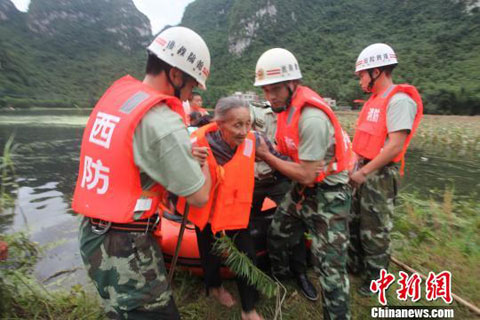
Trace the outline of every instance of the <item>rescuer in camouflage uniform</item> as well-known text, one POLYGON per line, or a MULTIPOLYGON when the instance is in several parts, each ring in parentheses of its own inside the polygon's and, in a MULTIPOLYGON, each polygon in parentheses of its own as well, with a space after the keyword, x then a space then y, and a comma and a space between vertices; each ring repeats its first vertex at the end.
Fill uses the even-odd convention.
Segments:
MULTIPOLYGON (((192 30, 182 27, 172 27, 161 32, 149 47, 145 79, 141 82, 128 76, 123 78, 121 89, 116 83, 106 92, 94 110, 106 108, 104 101, 116 100, 120 111, 126 114, 148 100, 148 108, 134 128, 132 140, 120 145, 122 149, 115 149, 120 163, 134 164, 134 169, 129 169, 135 179, 125 179, 119 187, 108 190, 108 183, 103 183, 109 193, 108 197, 96 201, 105 204, 104 209, 91 213, 86 209, 97 204, 88 197, 80 198, 75 195, 96 191, 84 189, 81 176, 88 178, 88 170, 80 170, 72 208, 84 216, 79 233, 80 252, 89 276, 95 285, 103 301, 107 317, 113 319, 158 319, 171 320, 180 319, 166 275, 163 256, 157 240, 153 235, 161 218, 158 214, 158 204, 152 205, 152 199, 162 200, 161 193, 153 190, 158 185, 164 190, 186 198, 188 203, 200 207, 208 201, 211 182, 207 167, 203 168, 191 153, 207 151, 201 148, 192 146, 181 112, 172 108, 190 96, 193 88, 198 85, 204 88, 210 62, 210 55, 204 40, 192 30), (110 203, 113 208, 117 199, 133 197, 136 206, 130 208, 107 209, 110 203), (205 73, 193 72, 195 66, 186 60, 189 54, 197 57, 204 67, 205 73), (132 95, 124 90, 134 81, 141 89, 132 95), (151 91, 156 91, 171 102, 167 104, 157 98, 149 99, 151 91), (136 192, 141 186, 141 196, 135 200, 136 192), (120 220, 118 212, 123 209, 125 217, 120 220), (154 213, 143 219, 145 212, 154 213)), ((88 150, 91 137, 88 124, 82 145, 82 152, 88 150)), ((125 137, 117 135, 120 129, 110 129, 112 141, 125 137)), ((100 155, 110 152, 107 147, 100 155)), ((113 109, 117 105, 108 105, 113 109)))
MULTIPOLYGON (((287 151, 283 145, 278 151, 294 157, 295 163, 273 158, 259 148, 257 152, 257 156, 295 182, 293 188, 287 195, 275 212, 268 236, 268 249, 274 275, 281 280, 289 271, 289 249, 301 239, 307 230, 312 236, 311 250, 314 258, 314 270, 319 277, 322 290, 322 298, 324 319, 350 319, 349 294, 349 280, 346 268, 348 237, 348 218, 351 202, 351 189, 348 183, 348 171, 341 169, 338 173, 335 169, 320 182, 318 178, 319 173, 328 170, 326 164, 334 163, 333 158, 336 153, 336 143, 333 119, 326 112, 331 110, 321 98, 308 88, 300 85, 301 74, 295 57, 285 49, 277 48, 266 51, 259 59, 256 67, 256 86, 261 86, 274 111, 279 113, 277 131, 277 143, 280 147, 281 143, 292 146, 287 151), (288 131, 284 131, 290 119, 299 116, 298 122, 289 126, 298 133, 298 143, 290 138, 288 131), (316 100, 317 107, 309 104, 296 105, 296 97, 305 93, 310 97, 308 101, 316 100), (297 108, 302 108, 298 116, 297 108)), ((348 139, 342 130, 343 139, 348 139)))
MULTIPOLYGON (((276 171, 263 161, 259 161, 255 163, 255 183, 250 220, 251 224, 257 217, 261 216, 262 208, 265 198, 267 197, 279 205, 292 186, 291 180, 276 171)), ((293 275, 300 290, 306 298, 312 301, 317 301, 319 296, 316 289, 307 276, 307 251, 304 237, 302 235, 296 244, 291 245, 289 255, 290 259, 290 270, 293 275)), ((277 115, 270 107, 262 108, 251 105, 252 123, 252 129, 258 132, 262 132, 269 140, 274 142, 276 133, 277 123, 277 115)), ((287 161, 291 158, 284 156, 287 161)))
POLYGON ((363 281, 357 292, 367 297, 373 294, 370 288, 371 281, 378 279, 381 269, 388 269, 391 251, 390 242, 390 233, 393 227, 393 211, 398 190, 399 168, 398 163, 404 164, 404 157, 409 143, 423 115, 423 105, 420 95, 415 87, 407 84, 394 84, 392 77, 393 70, 397 64, 397 56, 391 47, 382 43, 376 43, 365 48, 357 59, 355 71, 359 79, 359 83, 363 91, 372 94, 361 110, 357 123, 352 147, 358 158, 357 168, 352 172, 350 177, 355 189, 350 228, 350 238, 348 268, 351 273, 362 275, 363 281))
MULTIPOLYGON (((392 221, 395 202, 398 190, 398 183, 399 175, 398 166, 391 164, 380 169, 377 174, 372 174, 366 181, 355 189, 352 205, 352 215, 350 225, 350 235, 349 258, 348 265, 349 271, 355 274, 361 274, 364 270, 366 279, 372 280, 377 278, 381 269, 388 267, 391 252, 390 247, 390 239, 389 235, 393 227, 392 221), (362 242, 371 244, 368 246, 362 246, 362 242)), ((364 166, 362 164, 359 169, 364 166)))
POLYGON ((346 271, 348 236, 347 220, 351 202, 351 189, 346 183, 333 187, 318 185, 312 188, 296 183, 292 191, 287 194, 286 198, 277 209, 270 228, 268 245, 271 262, 274 267, 274 273, 281 276, 289 272, 289 266, 284 261, 288 261, 289 253, 285 248, 290 248, 303 238, 305 231, 309 232, 312 238, 311 248, 313 256, 314 270, 319 277, 323 295, 324 311, 324 319, 350 319, 349 310, 344 307, 349 304, 349 280, 346 271), (296 208, 300 202, 300 209, 296 208))
POLYGON ((99 235, 93 232, 88 219, 83 219, 79 237, 81 242, 82 254, 89 277, 93 280, 104 302, 107 317, 114 319, 176 319, 178 314, 166 276, 166 272, 162 253, 151 233, 116 232, 112 231, 99 235), (109 259, 110 256, 115 256, 114 260, 109 259))

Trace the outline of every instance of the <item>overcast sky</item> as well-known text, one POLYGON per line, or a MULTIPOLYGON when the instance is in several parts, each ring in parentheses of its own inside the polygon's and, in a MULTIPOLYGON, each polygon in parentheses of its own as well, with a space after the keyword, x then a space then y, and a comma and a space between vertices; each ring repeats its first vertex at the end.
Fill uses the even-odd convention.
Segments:
MULTIPOLYGON (((137 8, 142 12, 150 19, 152 30, 154 34, 161 30, 166 24, 175 25, 181 21, 185 7, 195 0, 133 0, 137 8)), ((27 11, 30 0, 11 0, 20 11, 27 11)))

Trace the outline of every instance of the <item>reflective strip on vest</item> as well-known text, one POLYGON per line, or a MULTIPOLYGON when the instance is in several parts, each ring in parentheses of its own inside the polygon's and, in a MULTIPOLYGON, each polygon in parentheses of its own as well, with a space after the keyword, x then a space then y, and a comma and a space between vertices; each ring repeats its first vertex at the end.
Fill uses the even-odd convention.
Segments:
POLYGON ((119 111, 125 114, 129 114, 144 101, 150 97, 151 96, 147 93, 142 91, 136 93, 132 96, 120 107, 119 111))

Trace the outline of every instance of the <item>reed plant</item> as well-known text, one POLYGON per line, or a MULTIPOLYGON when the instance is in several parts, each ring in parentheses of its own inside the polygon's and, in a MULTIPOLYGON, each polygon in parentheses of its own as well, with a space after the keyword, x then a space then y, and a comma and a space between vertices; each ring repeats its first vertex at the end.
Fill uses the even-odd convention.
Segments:
MULTIPOLYGON (((417 131, 411 143, 411 147, 415 148, 419 148, 432 155, 446 157, 449 159, 459 159, 460 156, 462 160, 468 159, 475 160, 480 160, 480 121, 480 117, 476 116, 447 116, 425 115, 421 122, 417 131)), ((358 117, 358 112, 337 112, 340 121, 343 127, 349 134, 353 138, 355 130, 355 124, 358 117)))
POLYGON ((8 138, 5 144, 2 155, 0 157, 0 214, 4 210, 13 206, 14 204, 14 198, 11 194, 19 187, 16 181, 15 166, 15 154, 20 146, 14 142, 14 137, 13 135, 8 138))

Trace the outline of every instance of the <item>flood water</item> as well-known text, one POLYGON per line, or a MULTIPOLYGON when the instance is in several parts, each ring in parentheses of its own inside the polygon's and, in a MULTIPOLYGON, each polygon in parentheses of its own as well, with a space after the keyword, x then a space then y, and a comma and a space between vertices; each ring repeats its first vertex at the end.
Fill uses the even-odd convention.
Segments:
POLYGON ((76 180, 82 132, 88 118, 89 111, 63 110, 11 111, 0 115, 0 146, 2 151, 6 140, 14 134, 14 142, 20 145, 14 160, 17 180, 19 186, 14 210, 6 210, 0 219, 0 232, 27 231, 31 239, 42 245, 46 245, 44 257, 37 264, 36 275, 39 280, 46 280, 59 272, 68 271, 61 276, 53 278, 46 282, 67 286, 85 282, 86 276, 79 253, 77 235, 79 220, 71 209, 70 203, 76 180))
MULTIPOLYGON (((78 248, 77 234, 79 219, 72 211, 70 205, 78 171, 78 160, 83 129, 87 120, 89 111, 81 110, 29 110, 27 111, 3 111, 0 115, 0 147, 2 151, 6 140, 12 135, 16 136, 14 142, 20 145, 15 159, 16 178, 20 189, 13 195, 16 199, 14 208, 0 214, 0 232, 27 231, 31 239, 45 247, 45 253, 36 268, 36 276, 45 283, 66 286, 84 282, 86 278, 78 248), (49 278, 62 271, 62 276, 49 278)), ((436 194, 440 197, 446 187, 454 187, 456 196, 480 194, 480 169, 477 163, 463 159, 448 159, 439 155, 412 148, 407 155, 406 172, 402 186, 403 191, 416 191, 422 196, 428 197, 436 194)))

